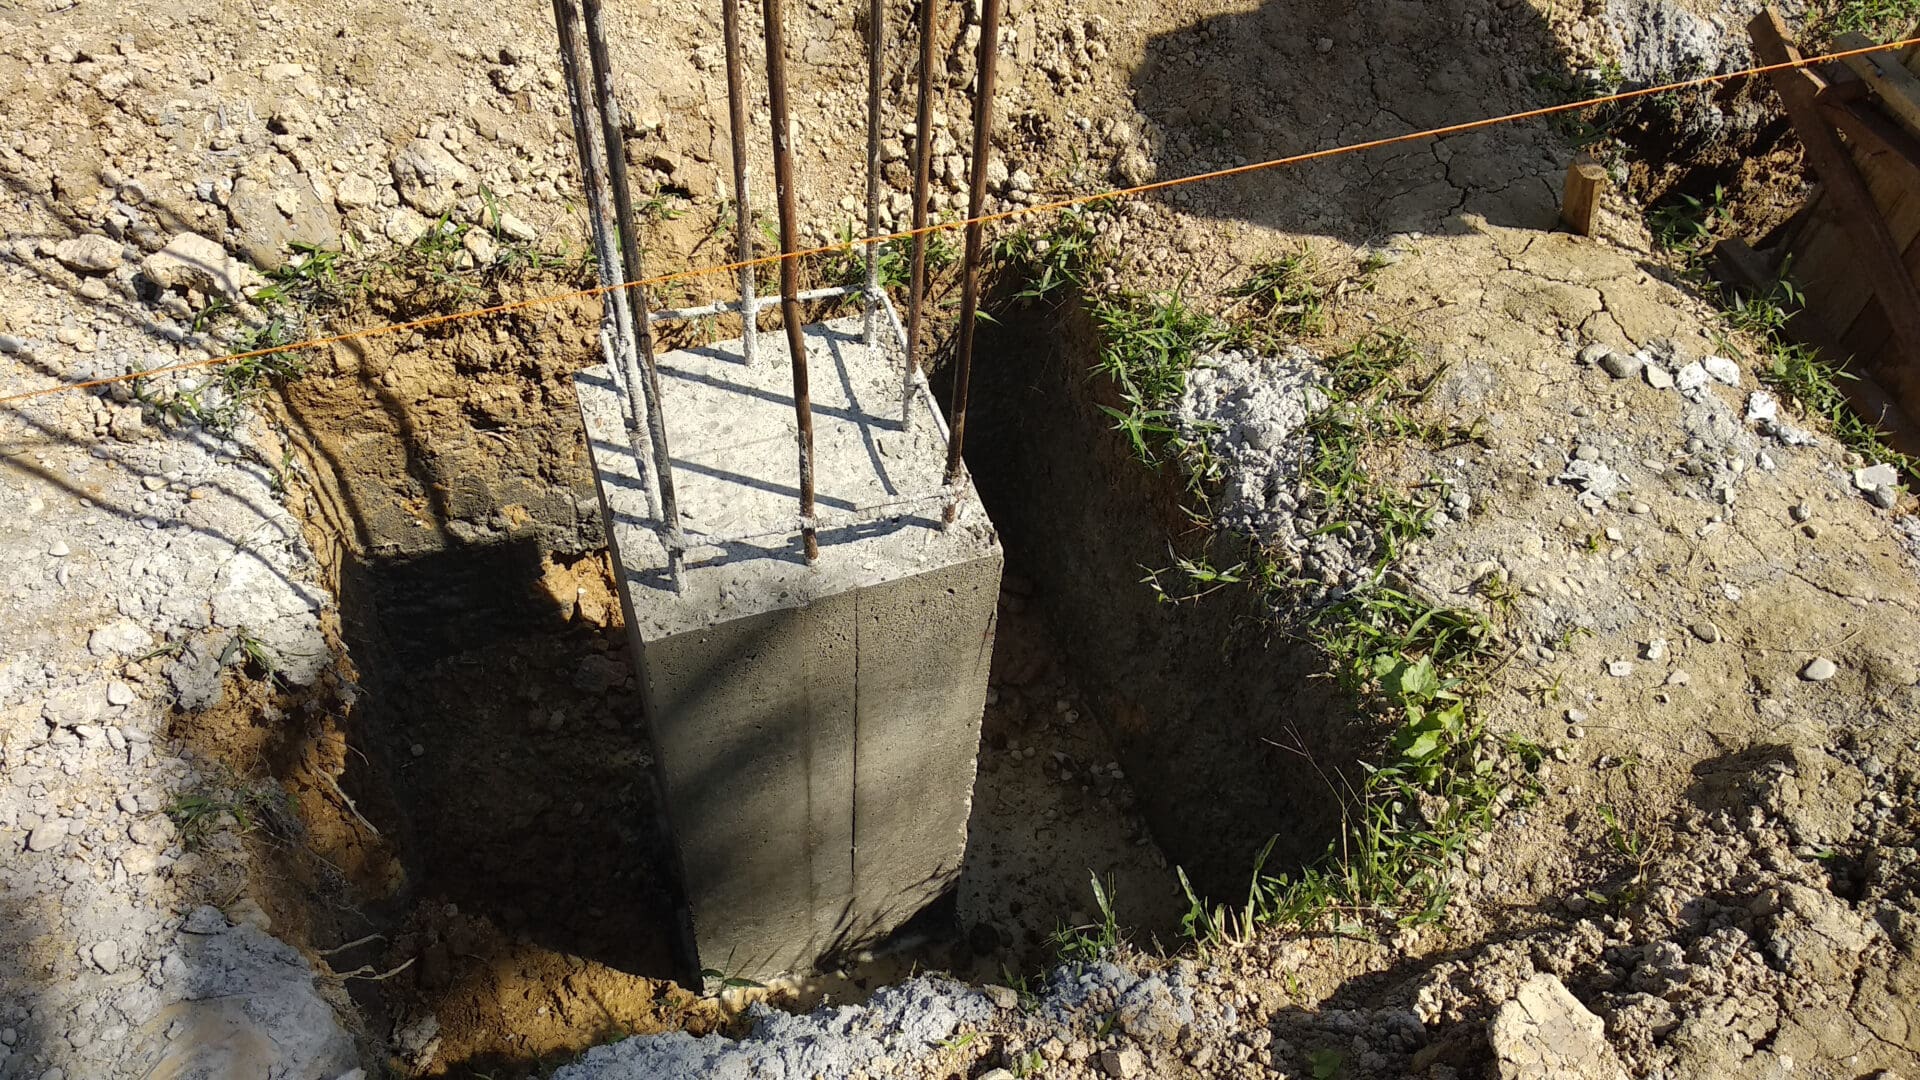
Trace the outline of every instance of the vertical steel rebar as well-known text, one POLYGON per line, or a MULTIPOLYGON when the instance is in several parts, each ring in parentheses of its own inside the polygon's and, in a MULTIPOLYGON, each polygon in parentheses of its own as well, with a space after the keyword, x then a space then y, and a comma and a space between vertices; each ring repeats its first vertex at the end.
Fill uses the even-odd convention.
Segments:
MULTIPOLYGON (((599 281, 603 289, 618 284, 620 263, 614 239, 616 228, 609 205, 610 195, 597 127, 598 104, 583 76, 577 27, 579 16, 574 0, 554 0, 555 21, 575 138, 588 205, 599 281)), ((631 323, 624 293, 613 291, 603 294, 602 338, 611 374, 625 401, 624 417, 630 451, 642 481, 653 471, 640 450, 645 414, 635 344, 629 335, 631 323)), ((652 513, 660 513, 651 484, 646 492, 652 513)))
POLYGON ((957 516, 959 501, 957 487, 961 472, 975 325, 978 313, 979 269, 983 243, 982 215, 990 153, 1000 0, 983 0, 973 121, 974 125, 967 226, 965 236, 962 309, 960 314, 950 436, 945 477, 946 484, 957 488, 946 504, 943 519, 950 524, 957 516))
POLYGON ((780 0, 763 0, 774 166, 781 238, 781 305, 790 355, 797 426, 800 488, 800 512, 804 550, 809 564, 818 559, 817 532, 813 523, 815 514, 814 440, 803 324, 798 300, 797 229, 785 63, 784 32, 780 0))
MULTIPOLYGON (((747 138, 747 104, 748 88, 742 60, 740 34, 740 8, 744 0, 722 0, 725 50, 727 71, 732 162, 736 204, 737 260, 748 263, 753 257, 747 138)), ((755 267, 747 266, 740 270, 740 298, 743 326, 743 358, 749 367, 757 364, 757 305, 755 267)))
POLYGON ((927 216, 932 152, 931 120, 933 67, 935 59, 934 36, 936 25, 937 0, 920 0, 919 25, 920 38, 918 95, 916 108, 915 153, 913 188, 911 270, 905 365, 902 388, 903 426, 911 427, 912 407, 919 370, 923 304, 926 281, 927 216))
POLYGON ((878 244, 872 238, 879 234, 880 150, 881 99, 885 48, 885 0, 869 0, 869 58, 867 109, 866 243, 865 248, 866 265, 864 343, 871 353, 878 340, 878 322, 880 298, 878 244))
POLYGON ((666 543, 671 577, 679 588, 685 543, 674 489, 666 430, 661 409, 661 395, 648 316, 648 303, 644 287, 638 284, 644 274, 620 129, 620 117, 605 38, 601 0, 584 0, 585 22, 589 57, 595 79, 623 263, 621 281, 627 282, 628 314, 641 363, 646 413, 662 516, 667 529, 666 543))

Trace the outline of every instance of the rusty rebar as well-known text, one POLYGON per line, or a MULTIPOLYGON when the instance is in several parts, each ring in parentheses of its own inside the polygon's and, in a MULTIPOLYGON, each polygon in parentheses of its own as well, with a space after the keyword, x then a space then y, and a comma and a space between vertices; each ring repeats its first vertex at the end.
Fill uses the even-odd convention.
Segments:
MULTIPOLYGON (((610 194, 598 131, 598 103, 583 77, 579 37, 575 30, 580 16, 573 0, 554 0, 555 20, 574 133, 588 205, 599 282, 604 288, 618 284, 620 263, 614 239, 617 229, 609 204, 610 194)), ((624 418, 629 451, 635 462, 637 476, 646 477, 651 469, 641 448, 645 412, 635 345, 629 335, 631 324, 624 295, 616 291, 604 295, 602 325, 603 344, 611 373, 625 400, 624 418)), ((646 494, 652 513, 659 513, 654 490, 648 486, 646 494)))
POLYGON ((610 61, 606 45, 601 0, 584 0, 585 23, 589 57, 594 73, 623 264, 621 281, 627 283, 627 314, 641 364, 647 420, 663 521, 667 529, 666 543, 670 573, 677 588, 680 582, 684 543, 671 470, 671 461, 661 405, 661 394, 648 315, 648 302, 644 286, 638 283, 646 277, 640 251, 610 61))
MULTIPOLYGON (((950 435, 944 483, 957 489, 961 471, 975 326, 978 314, 979 270, 983 244, 982 214, 990 153, 1000 0, 983 0, 978 57, 968 215, 963 266, 963 292, 958 337, 950 435)), ((950 524, 957 517, 959 498, 957 493, 947 505, 943 517, 950 524)))
POLYGON ((884 0, 869 0, 869 25, 867 125, 866 244, 866 301, 864 313, 864 343, 869 352, 876 347, 880 297, 878 243, 871 238, 879 236, 880 152, 881 102, 885 47, 885 15, 884 0))
MULTIPOLYGON (((742 0, 722 0, 724 37, 729 101, 729 116, 736 216, 737 260, 744 263, 754 258, 749 189, 749 167, 747 141, 747 104, 748 87, 742 60, 739 23, 742 0)), ((743 326, 743 358, 750 368, 757 363, 757 307, 755 267, 742 266, 739 285, 743 326)))
POLYGON ((912 242, 905 366, 902 387, 903 426, 910 426, 920 360, 920 344, 926 276, 927 221, 932 151, 931 123, 933 66, 935 61, 936 0, 920 0, 919 27, 920 38, 918 95, 916 108, 915 153, 912 200, 912 242))
POLYGON ((784 34, 780 0, 763 0, 774 166, 781 244, 781 304, 791 364, 797 431, 800 489, 800 512, 804 550, 809 564, 819 558, 815 519, 814 435, 809 393, 807 358, 798 296, 797 229, 785 63, 784 34))

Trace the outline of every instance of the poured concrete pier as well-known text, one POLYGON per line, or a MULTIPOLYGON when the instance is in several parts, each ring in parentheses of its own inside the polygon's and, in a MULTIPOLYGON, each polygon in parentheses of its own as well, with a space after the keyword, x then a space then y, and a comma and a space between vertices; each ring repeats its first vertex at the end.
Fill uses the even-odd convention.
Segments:
POLYGON ((1002 555, 993 529, 967 483, 955 524, 941 528, 945 439, 924 399, 910 431, 902 429, 898 353, 864 348, 857 318, 806 327, 815 423, 820 559, 807 565, 798 534, 795 421, 784 336, 762 333, 757 366, 745 366, 738 341, 663 354, 658 366, 682 522, 691 539, 679 593, 670 584, 663 534, 624 438, 618 392, 602 367, 575 378, 690 911, 695 967, 758 978, 813 969, 873 945, 951 888, 962 864, 992 643, 1002 555))

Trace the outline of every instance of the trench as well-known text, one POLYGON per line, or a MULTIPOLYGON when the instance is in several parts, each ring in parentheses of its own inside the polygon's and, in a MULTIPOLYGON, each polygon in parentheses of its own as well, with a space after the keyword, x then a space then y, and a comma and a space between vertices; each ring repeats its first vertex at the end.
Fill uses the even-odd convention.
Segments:
MULTIPOLYGON (((345 346, 281 390, 275 411, 306 473, 293 499, 339 599, 338 641, 354 685, 337 723, 339 781, 356 823, 330 798, 301 804, 334 817, 313 834, 354 833, 389 857, 354 861, 346 898, 311 896, 310 941, 334 966, 388 975, 347 983, 370 1039, 403 1075, 530 1077, 610 1037, 668 1030, 731 1030, 739 1009, 676 985, 683 927, 644 721, 572 392, 571 373, 596 361, 596 312, 585 306, 345 346)), ((1242 728, 1207 710, 1267 707, 1278 669, 1238 673, 1261 692, 1219 694, 1177 684, 1235 675, 1230 661, 1270 663, 1263 646, 1232 645, 1238 615, 1209 607, 1202 617, 1156 610, 1137 570, 1178 515, 1165 478, 1141 472, 1091 414, 1063 426, 1036 419, 1094 413, 1080 353, 1054 348, 1038 369, 1021 365, 1056 329, 1038 318, 1013 320, 983 341, 972 465, 1008 549, 965 865, 953 895, 894 950, 766 992, 782 1008, 854 1000, 915 970, 943 969, 980 982, 1043 969, 1055 958, 1054 930, 1098 922, 1088 876, 1100 877, 1135 941, 1175 946, 1185 905, 1172 864, 1217 896, 1245 889, 1244 870, 1285 810, 1333 806, 1293 794, 1258 796, 1275 773, 1230 760, 1219 739, 1242 728), (1055 477, 1086 496, 1034 514, 1024 500, 1055 477), (1206 808, 1195 821, 1173 811, 1186 799, 1206 808)), ((1325 841, 1302 830, 1298 849, 1317 856, 1325 841)), ((1258 757, 1278 770, 1288 758, 1278 749, 1258 757)), ((418 309, 373 312, 388 322, 418 309)))
POLYGON ((1005 546, 1008 567, 1034 578, 1033 599, 1081 686, 1098 687, 1091 703, 1137 793, 1142 816, 1166 858, 1184 869, 1199 892, 1215 900, 1242 901, 1262 850, 1268 871, 1294 870, 1323 856, 1340 835, 1345 797, 1360 784, 1358 763, 1380 750, 1381 727, 1329 678, 1316 648, 1276 628, 1269 597, 1252 581, 1223 588, 1194 603, 1164 603, 1141 581, 1147 572, 1204 553, 1224 567, 1251 555, 1242 543, 1203 527, 1183 508, 1194 502, 1176 465, 1144 466, 1103 408, 1122 404, 1107 378, 1095 375, 1100 333, 1083 305, 1072 297, 1062 304, 1003 303, 979 332, 966 451, 970 471, 1005 546))

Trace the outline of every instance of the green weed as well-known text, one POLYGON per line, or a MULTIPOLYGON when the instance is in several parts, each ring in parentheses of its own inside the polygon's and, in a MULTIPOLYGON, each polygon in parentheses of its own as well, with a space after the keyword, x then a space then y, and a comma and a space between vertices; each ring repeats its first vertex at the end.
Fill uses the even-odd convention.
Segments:
POLYGON ((1089 871, 1089 882, 1100 918, 1098 922, 1072 927, 1061 926, 1050 937, 1057 955, 1065 962, 1089 963, 1109 957, 1121 944, 1121 932, 1112 901, 1112 881, 1103 884, 1098 876, 1089 871))
POLYGON ((1249 312, 1258 320, 1276 331, 1292 334, 1314 334, 1326 329, 1327 290, 1321 282, 1317 261, 1311 247, 1256 265, 1247 280, 1228 290, 1228 295, 1244 301, 1249 312))

